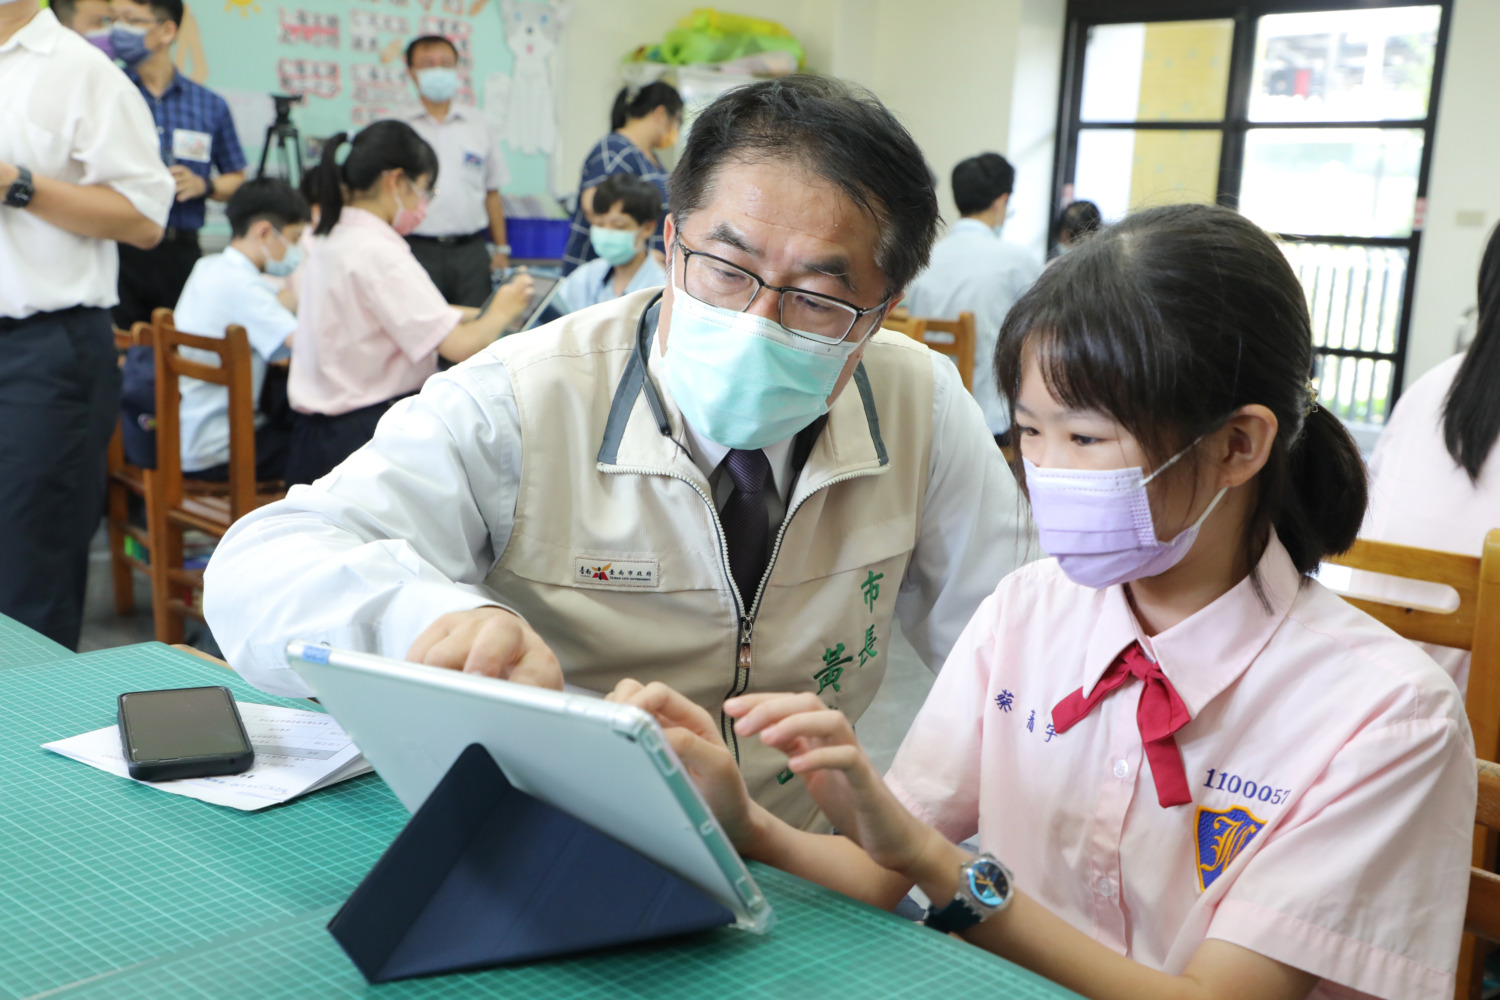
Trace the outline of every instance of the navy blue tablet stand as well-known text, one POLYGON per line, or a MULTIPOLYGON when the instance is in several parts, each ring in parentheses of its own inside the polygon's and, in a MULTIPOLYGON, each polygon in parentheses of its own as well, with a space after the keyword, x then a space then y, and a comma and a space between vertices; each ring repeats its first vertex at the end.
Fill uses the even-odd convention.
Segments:
POLYGON ((659 938, 731 924, 736 916, 713 898, 632 849, 566 813, 513 787, 483 745, 472 744, 460 755, 439 784, 328 925, 332 934, 370 983, 500 965, 659 938))

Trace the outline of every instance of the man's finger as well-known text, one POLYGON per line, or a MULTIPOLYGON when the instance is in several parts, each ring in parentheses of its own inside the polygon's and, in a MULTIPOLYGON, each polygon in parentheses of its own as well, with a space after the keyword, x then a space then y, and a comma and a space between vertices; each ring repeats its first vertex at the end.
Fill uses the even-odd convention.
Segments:
POLYGON ((564 689, 564 677, 558 659, 551 649, 536 634, 525 628, 522 632, 521 655, 507 678, 518 683, 559 691, 564 689))
POLYGON ((473 633, 472 629, 462 628, 450 632, 429 647, 418 662, 428 665, 459 671, 463 670, 467 661, 472 643, 473 633))
POLYGON ((430 649, 449 634, 453 626, 453 621, 450 615, 442 615, 420 633, 406 653, 406 660, 413 662, 426 663, 426 655, 430 649))
POLYGON ((518 619, 498 617, 487 619, 473 635, 462 668, 464 672, 505 679, 519 662, 523 652, 522 636, 518 619))

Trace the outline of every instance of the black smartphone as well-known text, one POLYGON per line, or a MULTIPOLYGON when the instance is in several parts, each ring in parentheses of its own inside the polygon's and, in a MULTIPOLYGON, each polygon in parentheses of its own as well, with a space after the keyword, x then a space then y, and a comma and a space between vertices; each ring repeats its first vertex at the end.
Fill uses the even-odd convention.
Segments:
POLYGON ((255 754, 228 687, 221 686, 122 693, 118 698, 118 719, 122 748, 131 778, 152 781, 234 774, 249 770, 255 754))

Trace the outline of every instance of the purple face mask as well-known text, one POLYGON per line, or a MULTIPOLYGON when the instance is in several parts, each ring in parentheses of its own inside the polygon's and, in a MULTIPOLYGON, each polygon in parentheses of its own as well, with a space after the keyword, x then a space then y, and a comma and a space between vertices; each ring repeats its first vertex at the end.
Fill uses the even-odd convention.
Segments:
POLYGON ((90 32, 84 34, 84 38, 102 51, 112 60, 116 58, 110 29, 103 29, 90 32))
POLYGON ((1200 528, 1227 490, 1222 488, 1195 522, 1168 543, 1157 539, 1145 485, 1189 451, 1191 444, 1147 477, 1139 467, 1110 470, 1042 469, 1023 459, 1031 506, 1043 551, 1058 560, 1060 568, 1075 583, 1097 589, 1154 576, 1174 567, 1192 547, 1200 528))

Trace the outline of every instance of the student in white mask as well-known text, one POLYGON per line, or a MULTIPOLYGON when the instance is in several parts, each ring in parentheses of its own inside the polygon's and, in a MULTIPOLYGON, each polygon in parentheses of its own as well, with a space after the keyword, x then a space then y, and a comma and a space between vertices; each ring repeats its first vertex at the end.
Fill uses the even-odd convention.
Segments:
POLYGON ((509 182, 509 172, 496 133, 474 104, 475 98, 459 68, 459 50, 449 38, 429 34, 413 40, 406 49, 407 71, 418 93, 421 105, 402 118, 436 151, 442 182, 433 192, 424 221, 405 238, 445 299, 454 305, 480 307, 492 291, 491 273, 508 267, 510 251, 501 191, 509 182), (486 246, 492 242, 496 246, 493 254, 486 246))
MULTIPOLYGON (((1015 481, 952 364, 906 337, 878 329, 932 248, 938 214, 932 175, 910 133, 871 95, 834 79, 795 75, 732 90, 701 112, 671 181, 666 289, 635 292, 497 343, 466 364, 435 377, 382 421, 370 443, 317 483, 240 521, 216 552, 206 575, 206 614, 232 665, 268 692, 309 693, 283 656, 292 636, 540 685, 608 690, 627 675, 668 681, 729 728, 724 699, 750 691, 795 690, 817 695, 858 718, 880 687, 895 619, 926 663, 936 670, 979 603, 1029 550, 1015 481)), ((741 742, 739 762, 757 799, 795 827, 824 826, 817 807, 777 752, 741 742)))

